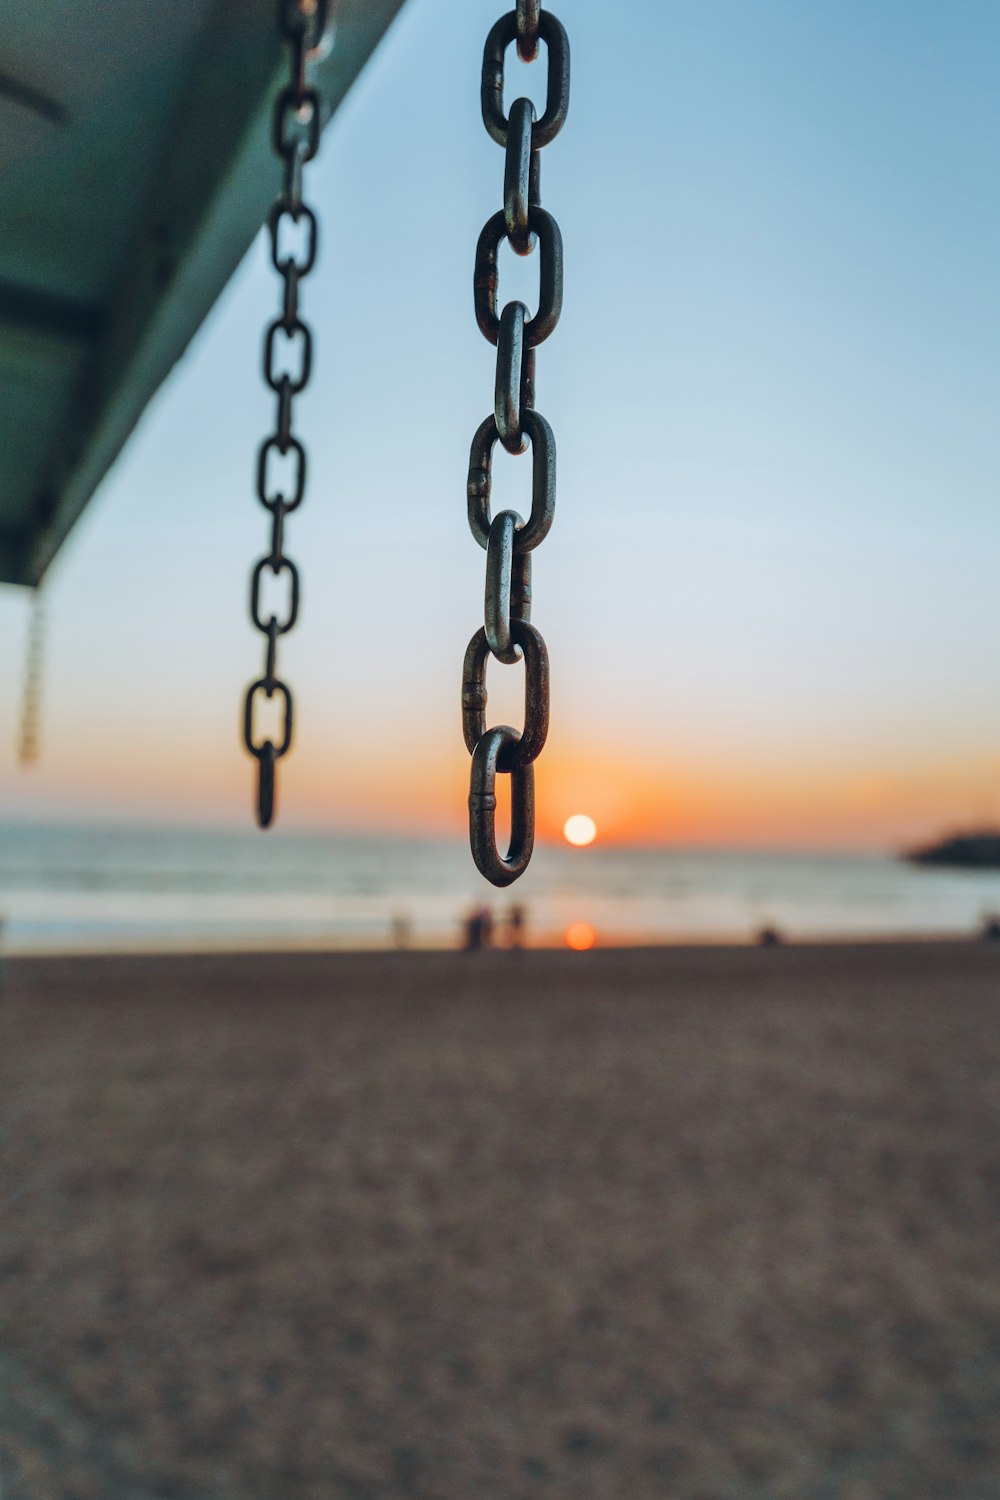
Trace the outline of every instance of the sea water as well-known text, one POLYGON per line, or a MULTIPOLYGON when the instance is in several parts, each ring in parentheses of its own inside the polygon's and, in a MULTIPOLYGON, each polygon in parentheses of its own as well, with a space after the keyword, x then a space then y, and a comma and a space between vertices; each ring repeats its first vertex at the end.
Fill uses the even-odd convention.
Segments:
POLYGON ((586 923, 600 943, 748 941, 766 925, 793 939, 974 933, 989 915, 1000 913, 1000 873, 914 868, 886 855, 771 852, 540 845, 524 879, 499 892, 478 877, 463 841, 331 834, 0 824, 0 915, 6 952, 306 947, 381 947, 400 941, 429 947, 458 943, 463 919, 473 906, 489 906, 501 931, 513 903, 523 906, 528 943, 561 943, 570 924, 586 923))

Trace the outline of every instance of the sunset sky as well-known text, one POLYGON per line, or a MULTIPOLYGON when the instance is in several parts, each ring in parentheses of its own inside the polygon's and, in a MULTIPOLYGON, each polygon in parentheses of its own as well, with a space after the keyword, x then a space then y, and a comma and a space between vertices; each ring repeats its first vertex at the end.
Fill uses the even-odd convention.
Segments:
MULTIPOLYGON (((540 832, 552 836, 570 812, 590 812, 607 839, 746 845, 883 847, 1000 815, 1000 97, 1000 7, 992 1, 622 1, 618 7, 561 0, 574 58, 570 119, 543 159, 543 201, 561 223, 567 260, 564 317, 538 356, 538 406, 556 431, 559 467, 556 524, 535 558, 533 618, 550 645, 553 732, 537 768, 540 832)), ((478 97, 482 44, 499 0, 411 0, 328 131, 308 191, 322 216, 321 260, 303 295, 317 340, 314 380, 297 420, 312 457, 307 503, 288 523, 287 549, 303 573, 303 613, 281 656, 297 702, 297 744, 280 769, 279 826, 458 832, 465 826, 469 763, 459 724, 463 649, 482 618, 484 559, 464 520, 470 437, 493 404, 494 356, 472 317, 472 261, 480 225, 502 202, 503 154, 482 128, 478 97)), ((250 823, 253 769, 238 739, 242 696, 262 657, 246 608, 248 574, 268 535, 251 486, 255 453, 273 408, 258 371, 261 331, 279 296, 263 240, 258 241, 51 569, 42 764, 18 771, 10 731, 0 742, 0 805, 6 815, 250 823)), ((0 589, 0 697, 14 720, 29 596, 0 589)), ((520 722, 522 670, 491 666, 489 721, 520 722)), ((494 504, 527 512, 531 462, 498 456, 494 504)), ((536 267, 502 253, 501 297, 535 299, 536 267)), ((509 59, 516 90, 542 98, 545 70, 509 59)))

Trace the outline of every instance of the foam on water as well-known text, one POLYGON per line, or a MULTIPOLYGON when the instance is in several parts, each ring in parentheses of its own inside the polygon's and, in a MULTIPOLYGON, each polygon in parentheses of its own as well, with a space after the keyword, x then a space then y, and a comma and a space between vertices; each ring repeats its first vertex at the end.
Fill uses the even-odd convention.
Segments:
POLYGON ((972 933, 988 913, 1000 912, 1000 873, 917 869, 885 856, 656 849, 538 847, 530 871, 515 888, 497 893, 478 877, 462 841, 307 834, 9 824, 0 828, 0 913, 8 952, 218 947, 383 946, 391 940, 393 918, 403 918, 416 945, 455 943, 462 917, 472 904, 488 904, 499 920, 514 901, 526 907, 529 942, 559 942, 571 922, 587 922, 603 942, 743 941, 768 924, 795 938, 972 933))

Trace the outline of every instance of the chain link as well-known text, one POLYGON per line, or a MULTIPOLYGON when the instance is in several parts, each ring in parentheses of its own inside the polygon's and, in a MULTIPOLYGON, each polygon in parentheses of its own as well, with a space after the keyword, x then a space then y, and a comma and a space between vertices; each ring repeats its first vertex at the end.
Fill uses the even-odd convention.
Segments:
POLYGON ((536 56, 539 30, 540 10, 540 0, 517 0, 516 11, 517 39, 518 53, 523 62, 532 62, 536 56))
POLYGON ((560 227, 540 203, 540 149, 554 139, 566 119, 569 100, 569 43, 563 26, 538 0, 516 0, 516 8, 493 25, 484 47, 481 96, 484 127, 505 152, 504 207, 487 221, 477 243, 474 274, 474 313, 483 336, 498 349, 493 413, 481 424, 472 441, 468 477, 468 523, 475 539, 486 551, 485 621, 466 649, 462 679, 463 734, 472 758, 469 800, 470 842, 477 869, 496 886, 509 885, 527 869, 534 843, 534 763, 545 744, 549 720, 549 660, 544 638, 529 622, 531 602, 531 554, 551 528, 555 506, 555 440, 548 422, 535 409, 535 350, 555 329, 562 311, 563 255, 560 227), (508 725, 486 727, 486 668, 491 655, 507 665, 525 659, 525 724, 520 732, 508 725), (490 515, 493 453, 498 441, 511 454, 532 453, 531 507, 527 523, 513 509, 490 515), (503 107, 506 49, 516 40, 518 56, 527 63, 536 56, 539 38, 546 43, 548 75, 546 106, 539 120, 529 99, 518 97, 505 117, 503 107), (498 313, 498 254, 505 237, 518 255, 539 254, 539 300, 533 317, 519 300, 507 303, 498 313), (511 777, 511 831, 507 854, 501 855, 496 842, 496 774, 511 777))
POLYGON ((299 284, 314 268, 318 245, 318 219, 302 198, 303 165, 317 155, 322 125, 320 95, 308 82, 309 61, 321 50, 328 20, 328 0, 279 0, 277 24, 290 49, 290 79, 276 96, 272 124, 272 144, 283 166, 282 186, 268 218, 272 263, 282 282, 280 315, 267 326, 264 339, 263 371, 265 382, 278 398, 275 431, 264 439, 257 454, 256 496, 271 516, 270 550, 252 568, 249 609, 254 626, 266 637, 264 675, 249 685, 244 702, 243 744, 258 763, 257 814, 260 827, 268 827, 274 817, 276 764, 291 748, 293 725, 293 701, 290 688, 277 674, 277 640, 295 625, 299 609, 300 586, 298 570, 284 552, 285 518, 301 504, 305 491, 308 458, 303 444, 292 432, 294 399, 309 383, 312 365, 312 332, 299 313, 299 284), (269 702, 277 693, 283 708, 280 740, 255 735, 255 706, 261 693, 269 702), (263 610, 261 597, 265 572, 287 580, 285 608, 282 616, 263 610), (284 460, 285 479, 274 472, 284 460))

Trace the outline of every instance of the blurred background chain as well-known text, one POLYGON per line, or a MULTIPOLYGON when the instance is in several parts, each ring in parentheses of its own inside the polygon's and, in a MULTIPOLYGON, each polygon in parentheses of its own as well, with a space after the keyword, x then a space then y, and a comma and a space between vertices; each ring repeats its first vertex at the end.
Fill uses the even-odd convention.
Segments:
POLYGON ((41 707, 46 621, 44 600, 40 589, 36 588, 33 592, 29 619, 17 748, 18 761, 23 766, 34 764, 39 759, 41 707))
POLYGON ((505 151, 504 205, 483 227, 475 253, 474 310, 482 335, 497 348, 494 411, 478 428, 472 443, 468 479, 468 519, 474 538, 486 551, 485 623, 468 644, 463 670, 463 731, 472 758, 469 801, 471 851, 479 871, 496 886, 509 885, 527 869, 534 845, 534 763, 546 740, 549 716, 549 660, 543 637, 531 624, 531 551, 543 540, 552 523, 555 504, 555 441, 550 426, 535 409, 535 348, 553 332, 560 315, 563 292, 562 239, 556 220, 540 204, 540 150, 557 135, 565 120, 569 101, 569 44, 564 27, 535 0, 519 0, 515 9, 495 22, 485 44, 482 74, 482 113, 486 130, 505 151), (497 442, 514 456, 532 449, 532 494, 529 520, 510 510, 490 516, 492 459, 497 442), (486 668, 491 655, 504 664, 525 661, 525 712, 522 732, 507 725, 486 727, 486 668), (530 99, 518 97, 505 117, 503 106, 506 49, 515 41, 522 62, 536 58, 540 39, 547 51, 547 94, 544 112, 539 120, 530 99), (540 301, 533 317, 519 300, 507 303, 498 314, 498 253, 505 238, 518 255, 538 254, 540 301), (496 774, 511 776, 511 832, 507 854, 500 854, 496 839, 496 774))
POLYGON ((272 263, 282 280, 281 313, 267 328, 264 343, 263 377, 277 398, 275 431, 264 440, 258 454, 256 486, 258 499, 271 516, 270 550, 256 563, 251 576, 250 611, 254 625, 266 637, 264 671, 247 689, 244 710, 244 744, 258 762, 257 815, 261 828, 269 826, 274 816, 276 764, 290 749, 293 729, 293 700, 290 688, 277 674, 277 643, 296 623, 299 606, 299 574, 284 550, 284 518, 301 504, 305 490, 307 462, 304 444, 293 435, 293 399, 308 385, 312 364, 312 333, 299 311, 299 284, 315 265, 318 237, 317 216, 302 202, 303 166, 317 154, 322 123, 320 95, 308 82, 309 61, 323 49, 329 0, 279 0, 278 25, 290 49, 290 77, 276 98, 273 119, 273 146, 283 165, 283 184, 269 216, 272 263), (282 726, 278 739, 254 736, 255 705, 261 693, 270 701, 277 692, 281 700, 282 726), (264 613, 261 596, 266 571, 287 581, 284 614, 264 613), (276 481, 271 476, 280 459, 284 464, 283 478, 276 481))

